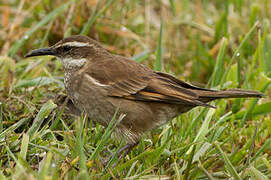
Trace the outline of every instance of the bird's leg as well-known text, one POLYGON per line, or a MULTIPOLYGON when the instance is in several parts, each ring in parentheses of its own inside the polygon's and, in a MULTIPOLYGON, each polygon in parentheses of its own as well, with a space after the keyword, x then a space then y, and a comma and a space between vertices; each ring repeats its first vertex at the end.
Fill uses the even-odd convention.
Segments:
MULTIPOLYGON (((119 161, 127 155, 139 142, 135 142, 133 143, 128 143, 120 149, 118 153, 117 152, 118 161, 119 161)), ((105 166, 103 167, 106 167, 109 161, 112 157, 114 155, 109 155, 102 164, 105 166)), ((113 168, 115 165, 114 163, 113 168)))
POLYGON ((128 143, 119 150, 118 154, 119 160, 120 160, 126 156, 139 142, 136 142, 132 143, 128 143))

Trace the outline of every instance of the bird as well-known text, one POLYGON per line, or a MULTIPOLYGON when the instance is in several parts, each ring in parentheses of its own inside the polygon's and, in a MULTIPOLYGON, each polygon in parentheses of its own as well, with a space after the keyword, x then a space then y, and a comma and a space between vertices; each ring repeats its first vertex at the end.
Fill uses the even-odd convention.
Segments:
POLYGON ((130 150, 137 145, 143 134, 151 130, 162 126, 181 114, 186 112, 198 106, 213 108, 208 102, 218 99, 225 98, 241 98, 252 97, 259 98, 264 97, 262 93, 251 90, 234 89, 224 90, 216 90, 198 87, 183 81, 167 73, 155 71, 146 66, 126 57, 114 54, 105 49, 100 43, 86 36, 80 35, 72 35, 61 40, 54 45, 49 47, 33 50, 24 56, 29 57, 50 55, 59 58, 63 65, 65 73, 64 78, 64 83, 67 95, 72 101, 76 108, 87 114, 89 118, 105 127, 106 128, 117 110, 119 115, 124 114, 125 116, 116 126, 115 131, 118 136, 126 140, 126 144, 119 152, 130 150))

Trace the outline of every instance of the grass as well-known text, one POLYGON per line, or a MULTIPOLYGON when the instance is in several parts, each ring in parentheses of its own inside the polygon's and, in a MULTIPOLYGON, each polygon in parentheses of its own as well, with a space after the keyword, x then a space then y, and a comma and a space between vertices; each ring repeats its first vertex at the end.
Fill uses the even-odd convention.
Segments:
POLYGON ((0 4, 0 132, 0 179, 148 179, 271 179, 271 105, 270 101, 271 65, 271 2, 267 0, 191 1, 178 1, 174 0, 164 1, 85 0, 49 1, 44 0, 36 1, 0 1, 0 4), (105 169, 101 162, 110 154, 116 154, 125 142, 114 137, 114 122, 120 119, 112 116, 112 122, 108 128, 95 124, 84 115, 77 117, 70 115, 58 100, 66 94, 63 83, 63 67, 59 61, 51 57, 24 58, 24 54, 33 49, 54 44, 63 37, 73 34, 85 34, 100 41, 111 52, 127 56, 152 68, 173 74, 181 79, 216 89, 233 88, 254 89, 262 92, 267 96, 262 99, 235 99, 214 101, 216 109, 196 108, 185 114, 181 115, 166 125, 144 135, 138 146, 119 163, 113 155, 105 169))

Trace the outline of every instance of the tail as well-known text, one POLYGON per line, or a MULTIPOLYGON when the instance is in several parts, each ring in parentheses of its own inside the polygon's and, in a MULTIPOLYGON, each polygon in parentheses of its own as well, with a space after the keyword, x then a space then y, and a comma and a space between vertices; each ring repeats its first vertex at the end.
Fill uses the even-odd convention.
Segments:
POLYGON ((234 89, 228 89, 230 90, 216 91, 209 90, 211 91, 205 90, 207 91, 199 90, 198 91, 200 101, 204 102, 208 102, 216 99, 227 98, 242 98, 253 97, 260 98, 264 96, 265 95, 257 91, 248 90, 234 89))

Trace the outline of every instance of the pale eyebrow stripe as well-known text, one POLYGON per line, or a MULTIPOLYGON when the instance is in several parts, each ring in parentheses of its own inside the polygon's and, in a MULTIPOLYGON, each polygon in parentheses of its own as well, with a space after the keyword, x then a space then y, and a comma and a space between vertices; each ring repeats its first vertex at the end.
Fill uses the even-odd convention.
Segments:
POLYGON ((61 44, 57 46, 56 45, 56 49, 58 47, 64 46, 79 47, 83 47, 87 46, 90 47, 94 45, 92 44, 81 42, 67 42, 62 44, 61 44))

